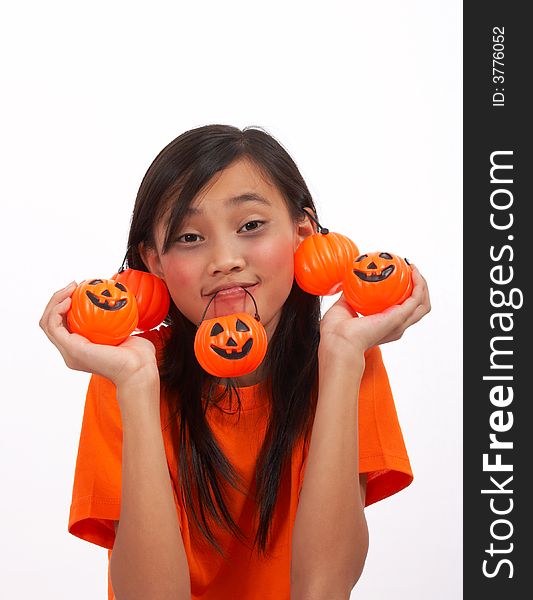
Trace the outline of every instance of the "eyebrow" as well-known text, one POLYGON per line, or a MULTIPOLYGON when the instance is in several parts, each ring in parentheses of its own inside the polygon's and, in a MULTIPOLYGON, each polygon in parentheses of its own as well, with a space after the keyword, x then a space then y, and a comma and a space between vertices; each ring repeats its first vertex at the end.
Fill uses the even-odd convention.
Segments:
MULTIPOLYGON (((256 202, 261 203, 267 206, 273 206, 269 200, 258 194, 253 192, 247 192, 237 196, 231 197, 225 200, 225 204, 229 207, 241 205, 247 202, 256 202)), ((202 210, 197 208, 189 207, 186 211, 186 215, 197 215, 202 214, 202 210)))

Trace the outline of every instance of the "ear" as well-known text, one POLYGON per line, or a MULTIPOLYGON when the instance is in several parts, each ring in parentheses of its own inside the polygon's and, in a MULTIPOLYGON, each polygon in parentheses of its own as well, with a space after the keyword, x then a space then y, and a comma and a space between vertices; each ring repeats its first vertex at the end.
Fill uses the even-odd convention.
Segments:
MULTIPOLYGON (((317 232, 318 228, 311 218, 303 216, 302 220, 298 222, 295 226, 294 247, 294 252, 302 241, 307 237, 317 232)), ((314 211, 309 207, 305 207, 305 211, 308 212, 316 219, 316 215, 314 211)))
POLYGON ((143 241, 139 246, 139 252, 144 263, 151 273, 162 279, 164 282, 164 277, 159 256, 156 249, 146 246, 143 241))

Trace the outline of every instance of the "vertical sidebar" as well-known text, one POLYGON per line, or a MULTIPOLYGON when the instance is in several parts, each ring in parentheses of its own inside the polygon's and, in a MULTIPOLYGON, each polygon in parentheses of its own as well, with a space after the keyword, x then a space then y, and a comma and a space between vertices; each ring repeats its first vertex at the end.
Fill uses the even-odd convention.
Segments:
POLYGON ((533 396, 529 379, 533 374, 533 330, 531 326, 532 228, 529 206, 533 203, 532 184, 533 173, 530 80, 532 51, 529 43, 530 32, 523 2, 464 2, 464 396, 464 598, 516 600, 533 596, 530 589, 533 498, 531 479, 533 475, 533 396))

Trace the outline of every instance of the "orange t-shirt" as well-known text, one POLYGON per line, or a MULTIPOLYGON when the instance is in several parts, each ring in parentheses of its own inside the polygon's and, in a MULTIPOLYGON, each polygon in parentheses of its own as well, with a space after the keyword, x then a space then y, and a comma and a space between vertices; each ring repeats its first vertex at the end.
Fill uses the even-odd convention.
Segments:
MULTIPOLYGON (((228 600, 238 598, 249 600, 289 600, 291 539, 307 457, 308 445, 301 441, 294 449, 291 459, 290 477, 282 481, 273 520, 270 552, 266 558, 258 558, 256 553, 222 529, 212 527, 220 545, 229 558, 226 562, 211 546, 191 535, 187 516, 181 499, 174 494, 181 533, 189 566, 192 600, 228 600)), ((107 379, 93 374, 88 386, 75 471, 68 529, 71 534, 108 549, 108 600, 114 600, 110 579, 109 562, 115 538, 114 521, 120 519, 122 443, 121 413, 115 394, 115 386, 107 379)), ((359 391, 359 473, 367 473, 366 506, 388 497, 409 485, 413 476, 379 346, 366 352, 366 364, 359 391)), ((236 413, 228 415, 209 408, 206 417, 221 449, 250 486, 254 480, 256 459, 266 432, 268 399, 262 383, 239 389, 243 411, 238 422, 236 413)), ((230 486, 225 486, 228 491, 227 504, 236 523, 249 539, 253 540, 257 525, 251 501, 230 486)), ((176 462, 172 449, 166 402, 161 400, 161 425, 167 460, 174 474, 176 462)), ((140 334, 153 342, 160 358, 168 327, 140 334)))

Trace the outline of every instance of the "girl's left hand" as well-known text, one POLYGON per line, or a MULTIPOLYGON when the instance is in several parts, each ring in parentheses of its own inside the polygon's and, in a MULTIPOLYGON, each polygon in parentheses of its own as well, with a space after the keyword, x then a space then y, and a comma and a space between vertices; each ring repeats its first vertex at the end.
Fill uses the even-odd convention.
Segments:
POLYGON ((323 316, 320 326, 320 348, 330 353, 352 351, 360 357, 371 347, 400 339, 407 328, 418 321, 431 310, 428 288, 427 283, 416 267, 412 265, 413 290, 411 296, 400 305, 393 306, 380 313, 359 318, 356 313, 347 302, 343 294, 328 310, 323 316))

